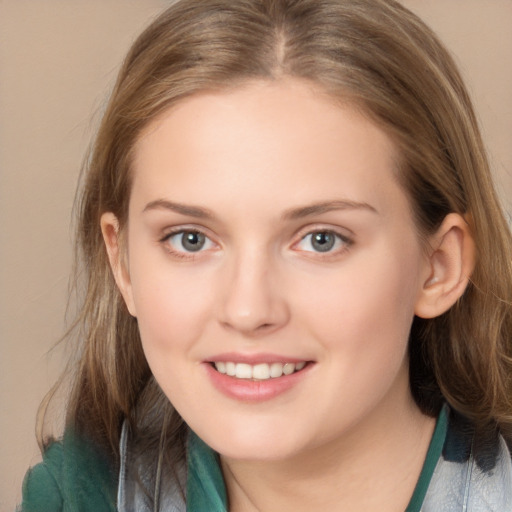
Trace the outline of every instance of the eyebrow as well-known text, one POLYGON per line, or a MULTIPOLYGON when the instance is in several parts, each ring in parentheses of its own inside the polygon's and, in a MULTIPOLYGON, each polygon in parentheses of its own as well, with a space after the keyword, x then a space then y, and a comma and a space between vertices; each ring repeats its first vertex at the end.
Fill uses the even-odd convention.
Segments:
MULTIPOLYGON (((283 220, 293 220, 337 210, 366 210, 372 213, 378 214, 378 211, 372 206, 364 202, 358 202, 347 200, 333 200, 290 209, 284 212, 282 216, 283 220)), ((150 202, 144 207, 143 212, 162 209, 172 211, 187 216, 203 219, 212 219, 215 215, 208 209, 196 206, 188 205, 163 199, 159 199, 150 202)))
POLYGON ((210 210, 200 207, 182 204, 167 200, 161 199, 149 202, 142 211, 144 212, 161 209, 168 210, 187 216, 205 219, 211 219, 214 215, 210 210))
POLYGON ((286 211, 283 215, 283 219, 289 220, 293 220, 337 210, 365 210, 377 214, 379 213, 374 207, 367 203, 363 202, 357 202, 349 200, 333 200, 335 201, 330 201, 313 204, 304 207, 294 208, 286 211))

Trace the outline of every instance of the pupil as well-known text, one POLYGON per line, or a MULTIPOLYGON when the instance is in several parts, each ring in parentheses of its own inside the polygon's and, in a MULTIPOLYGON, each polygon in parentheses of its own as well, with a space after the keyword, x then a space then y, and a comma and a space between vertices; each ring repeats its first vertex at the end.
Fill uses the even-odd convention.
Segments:
POLYGON ((335 238, 332 233, 324 232, 317 232, 312 237, 312 244, 315 249, 320 252, 326 252, 332 249, 335 242, 335 238))
POLYGON ((204 245, 205 241, 205 237, 203 234, 196 232, 188 232, 183 234, 182 238, 182 242, 183 246, 187 251, 196 252, 200 250, 204 245))

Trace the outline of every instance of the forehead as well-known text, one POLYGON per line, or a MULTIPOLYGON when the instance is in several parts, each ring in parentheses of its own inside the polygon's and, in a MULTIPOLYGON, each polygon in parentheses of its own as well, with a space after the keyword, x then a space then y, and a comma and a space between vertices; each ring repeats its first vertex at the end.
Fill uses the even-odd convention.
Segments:
POLYGON ((382 191, 396 187, 397 150, 386 133, 354 107, 336 102, 320 90, 304 82, 290 80, 278 82, 258 82, 228 91, 197 94, 178 103, 147 127, 136 144, 134 155, 133 201, 155 200, 157 195, 180 195, 191 201, 208 202, 215 193, 222 200, 233 202, 249 191, 251 198, 274 200, 276 205, 284 203, 286 198, 300 203, 337 198, 341 195, 355 200, 381 202, 382 191))

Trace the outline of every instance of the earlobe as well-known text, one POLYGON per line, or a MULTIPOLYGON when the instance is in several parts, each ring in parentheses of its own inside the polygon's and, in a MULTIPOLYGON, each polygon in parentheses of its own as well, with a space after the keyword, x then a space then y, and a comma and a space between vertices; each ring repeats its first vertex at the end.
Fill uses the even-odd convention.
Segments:
POLYGON ((428 276, 422 286, 416 303, 415 314, 423 318, 434 318, 444 313, 453 306, 463 294, 467 286, 475 264, 475 250, 473 238, 468 224, 461 215, 454 213, 447 215, 437 232, 431 238, 431 251, 428 258, 428 276))
POLYGON ((129 311, 132 316, 136 316, 135 308, 134 304, 130 276, 123 253, 123 248, 120 239, 120 229, 119 222, 116 216, 112 212, 107 212, 101 215, 100 225, 110 264, 114 278, 129 311))

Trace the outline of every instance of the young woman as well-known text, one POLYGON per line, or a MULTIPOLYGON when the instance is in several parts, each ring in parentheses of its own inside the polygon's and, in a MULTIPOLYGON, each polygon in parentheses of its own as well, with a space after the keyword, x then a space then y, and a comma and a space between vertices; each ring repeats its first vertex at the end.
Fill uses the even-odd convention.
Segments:
POLYGON ((22 510, 334 511, 503 511, 512 509, 512 463, 506 443, 512 441, 512 240, 497 200, 472 106, 452 59, 429 29, 397 2, 374 0, 180 0, 174 4, 141 35, 128 54, 103 119, 84 178, 79 207, 78 241, 87 282, 83 308, 77 323, 81 346, 72 370, 73 385, 67 411, 67 429, 60 441, 43 440, 44 462, 30 470, 25 481, 22 510))

